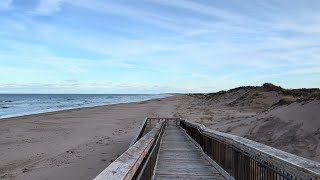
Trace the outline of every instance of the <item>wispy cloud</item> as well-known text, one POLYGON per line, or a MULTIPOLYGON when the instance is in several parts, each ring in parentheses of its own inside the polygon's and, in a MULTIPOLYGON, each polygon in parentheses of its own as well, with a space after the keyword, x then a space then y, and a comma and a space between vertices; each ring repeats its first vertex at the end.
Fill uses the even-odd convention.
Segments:
POLYGON ((164 5, 171 6, 188 10, 198 14, 203 14, 208 16, 212 18, 218 18, 215 20, 219 21, 223 20, 232 22, 236 24, 237 23, 241 20, 241 22, 245 20, 248 20, 248 18, 239 13, 231 12, 221 9, 206 5, 196 1, 182 0, 175 1, 165 0, 152 0, 153 2, 164 5))
MULTIPOLYGON (((214 91, 247 84, 257 85, 267 81, 277 81, 287 75, 298 78, 299 75, 310 76, 317 74, 320 66, 320 41, 319 2, 314 1, 312 6, 296 2, 274 1, 263 2, 253 1, 244 5, 243 1, 230 3, 214 1, 192 1, 188 0, 164 1, 155 0, 134 2, 130 1, 111 1, 93 0, 89 2, 84 0, 39 0, 35 6, 24 9, 19 6, 19 10, 15 10, 14 4, 9 1, 1 1, 9 11, 0 17, 0 61, 3 72, 18 74, 7 78, 11 83, 18 82, 21 77, 39 85, 46 82, 46 77, 57 84, 66 79, 78 77, 80 87, 74 84, 74 88, 86 88, 93 87, 97 89, 105 90, 104 83, 120 83, 122 88, 135 89, 145 88, 150 90, 156 86, 163 90, 208 91, 214 91), (89 86, 90 82, 95 82, 96 86, 89 86)), ((6 82, 0 78, 0 83, 6 82)), ((289 80, 283 82, 289 84, 289 80)))
MULTIPOLYGON (((0 83, 0 93, 11 91, 9 92, 14 93, 34 93, 36 89, 38 93, 90 93, 94 92, 95 93, 120 93, 118 94, 125 93, 163 93, 168 92, 166 93, 179 92, 185 92, 185 88, 191 88, 189 87, 179 87, 163 85, 150 85, 135 83, 123 83, 103 82, 105 83, 97 82, 85 82, 74 80, 71 82, 65 79, 65 81, 49 83, 40 83, 24 82, 4 83, 0 83)), ((191 87, 193 88, 188 90, 191 92, 203 92, 203 88, 207 89, 212 90, 212 87, 207 86, 207 87, 191 87)))

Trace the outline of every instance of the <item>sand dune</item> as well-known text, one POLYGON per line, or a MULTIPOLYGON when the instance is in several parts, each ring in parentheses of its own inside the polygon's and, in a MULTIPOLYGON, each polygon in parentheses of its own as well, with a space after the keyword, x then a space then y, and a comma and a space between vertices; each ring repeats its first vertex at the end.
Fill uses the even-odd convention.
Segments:
MULTIPOLYGON (((320 162, 320 100, 314 100, 312 101, 295 102, 291 104, 279 106, 273 109, 271 109, 259 115, 251 120, 252 122, 249 127, 247 133, 243 136, 283 150, 295 154, 311 159, 315 160, 320 162)), ((236 126, 234 130, 236 132, 236 126)))
POLYGON ((320 102, 319 89, 301 89, 289 90, 270 84, 265 84, 260 87, 243 87, 221 92, 209 94, 192 94, 181 103, 177 110, 177 116, 202 123, 213 129, 241 136, 272 146, 294 154, 302 156, 320 162, 320 102))

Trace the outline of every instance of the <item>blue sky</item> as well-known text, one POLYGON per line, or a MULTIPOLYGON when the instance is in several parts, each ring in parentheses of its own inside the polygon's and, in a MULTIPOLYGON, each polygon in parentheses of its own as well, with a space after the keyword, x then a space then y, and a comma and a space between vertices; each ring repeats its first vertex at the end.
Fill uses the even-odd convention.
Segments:
POLYGON ((269 1, 251 0, 224 1, 216 0, 199 0, 195 1, 183 0, 146 0, 132 1, 116 0, 112 1, 102 0, 0 0, 0 93, 153 93, 176 92, 213 92, 244 85, 261 85, 265 82, 271 82, 287 88, 312 87, 320 87, 320 0, 298 0, 294 1, 286 0, 269 1))

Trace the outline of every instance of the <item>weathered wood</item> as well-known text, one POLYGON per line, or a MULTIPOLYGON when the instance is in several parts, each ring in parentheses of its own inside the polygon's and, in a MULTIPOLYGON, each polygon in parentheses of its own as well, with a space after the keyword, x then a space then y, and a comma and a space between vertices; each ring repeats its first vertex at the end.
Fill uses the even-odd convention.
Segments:
MULTIPOLYGON (((195 146, 196 143, 178 126, 174 123, 166 129, 162 140, 158 158, 157 159, 154 177, 156 179, 225 179, 220 173, 221 169, 217 170, 217 164, 213 167, 214 161, 209 161, 210 158, 204 154, 200 147, 195 146)), ((229 134, 223 133, 209 129, 200 124, 184 121, 187 124, 198 129, 204 135, 225 143, 229 146, 235 147, 247 153, 286 171, 287 172, 302 179, 311 179, 315 180, 320 179, 320 163, 315 162, 259 143, 240 137, 229 134)), ((159 125, 140 139, 137 143, 132 146, 112 164, 99 175, 94 180, 109 179, 131 179, 136 172, 145 156, 150 149, 160 129, 159 125)), ((165 121, 170 125, 169 121, 177 121, 176 117, 167 120, 166 118, 152 118, 153 121, 165 121)))
POLYGON ((160 131, 162 125, 163 125, 164 121, 162 121, 153 129, 147 134, 144 136, 124 153, 112 163, 95 178, 94 180, 127 180, 132 179, 132 178, 136 172, 136 171, 139 167, 147 153, 150 149, 157 136, 160 131))
MULTIPOLYGON (((145 118, 138 130, 135 137, 134 138, 131 142, 129 146, 130 147, 134 144, 139 140, 140 137, 141 139, 143 132, 144 134, 144 131, 148 123, 149 119, 147 118, 145 118)), ((150 122, 151 124, 151 121, 150 122)))
POLYGON ((224 179, 218 171, 214 169, 208 161, 204 158, 200 152, 199 148, 194 145, 186 135, 186 134, 181 127, 171 126, 167 126, 161 141, 160 149, 155 172, 154 179, 204 179, 224 179))
POLYGON ((258 157, 264 161, 272 163, 273 165, 285 170, 289 173, 293 175, 302 179, 309 179, 320 180, 320 163, 300 157, 277 149, 263 144, 259 143, 237 136, 233 135, 212 130, 205 127, 204 125, 184 120, 183 121, 187 124, 198 129, 205 135, 219 140, 228 144, 236 147, 254 156, 258 157))
POLYGON ((158 180, 169 180, 167 179, 174 180, 178 179, 181 180, 198 180, 196 179, 203 180, 225 180, 222 176, 218 174, 216 175, 203 176, 199 175, 175 175, 169 174, 171 175, 159 175, 155 176, 155 179, 158 180))
POLYGON ((218 172, 220 172, 223 177, 227 180, 235 180, 235 178, 233 177, 226 171, 213 160, 206 154, 204 152, 198 143, 191 138, 188 134, 186 134, 189 138, 200 150, 202 154, 208 161, 212 166, 216 168, 218 172))

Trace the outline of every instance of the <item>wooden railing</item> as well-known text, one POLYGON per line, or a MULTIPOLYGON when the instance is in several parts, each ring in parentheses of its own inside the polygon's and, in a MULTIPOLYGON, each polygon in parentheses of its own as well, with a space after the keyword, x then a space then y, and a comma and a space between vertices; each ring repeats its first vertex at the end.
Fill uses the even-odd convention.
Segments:
MULTIPOLYGON (((160 121, 151 131, 142 137, 136 142, 124 153, 99 174, 94 180, 127 180, 132 179, 137 176, 143 177, 144 176, 148 176, 153 173, 144 174, 142 173, 137 174, 137 171, 143 167, 145 163, 149 163, 145 160, 148 159, 149 155, 152 151, 153 147, 160 141, 156 139, 160 139, 165 126, 165 121, 160 121)), ((144 169, 144 171, 153 172, 153 168, 150 164, 150 169, 144 169)), ((154 166, 155 162, 154 160, 153 166, 154 166)), ((145 179, 151 179, 150 177, 145 179)), ((157 156, 157 151, 156 154, 157 156)))
POLYGON ((296 180, 320 180, 320 163, 303 158, 253 141, 233 135, 212 130, 205 127, 204 125, 183 120, 180 121, 180 126, 185 129, 188 135, 198 143, 205 155, 219 165, 218 169, 222 168, 223 173, 229 173, 230 177, 229 179, 244 180, 277 180, 281 179, 296 180))
POLYGON ((146 132, 147 126, 152 127, 150 126, 155 125, 161 121, 166 121, 167 123, 172 122, 174 122, 177 126, 180 120, 179 118, 154 118, 152 117, 148 118, 148 117, 144 119, 136 134, 136 135, 132 141, 131 142, 129 147, 130 147, 138 141, 146 132))
POLYGON ((145 118, 137 132, 136 135, 130 144, 129 148, 130 147, 134 144, 140 139, 141 139, 142 135, 143 135, 149 120, 148 118, 145 118))
POLYGON ((164 121, 164 125, 162 125, 162 127, 159 132, 156 139, 153 144, 148 153, 145 157, 139 168, 137 170, 133 178, 133 179, 142 180, 148 180, 152 179, 154 172, 154 171, 156 164, 161 141, 164 130, 167 124, 167 121, 164 121))

